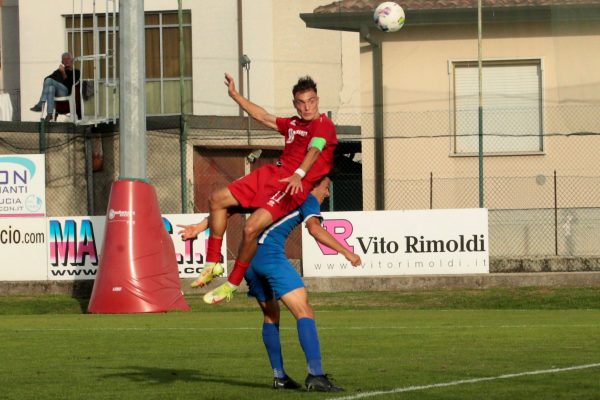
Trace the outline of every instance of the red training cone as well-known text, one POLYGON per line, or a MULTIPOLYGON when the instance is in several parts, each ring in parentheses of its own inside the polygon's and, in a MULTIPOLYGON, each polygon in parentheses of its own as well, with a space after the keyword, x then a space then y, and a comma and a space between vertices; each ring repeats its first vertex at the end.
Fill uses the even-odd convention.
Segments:
POLYGON ((172 310, 182 310, 186 311, 190 309, 183 296, 181 289, 174 247, 170 236, 164 227, 154 187, 147 183, 137 180, 119 180, 112 183, 106 220, 105 235, 98 270, 88 308, 89 313, 125 313, 164 312, 172 310))

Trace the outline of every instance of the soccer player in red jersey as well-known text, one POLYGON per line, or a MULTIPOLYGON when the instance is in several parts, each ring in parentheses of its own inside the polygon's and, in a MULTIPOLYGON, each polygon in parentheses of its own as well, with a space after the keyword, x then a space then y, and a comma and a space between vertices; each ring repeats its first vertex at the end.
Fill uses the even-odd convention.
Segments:
POLYGON ((220 263, 222 239, 227 226, 228 210, 234 207, 241 207, 255 210, 246 221, 238 254, 227 282, 206 294, 203 299, 209 303, 213 304, 230 299, 242 280, 256 251, 258 235, 268 226, 300 206, 305 200, 313 188, 332 168, 337 138, 334 124, 326 115, 319 112, 319 100, 316 83, 308 76, 300 78, 292 90, 294 106, 298 115, 290 118, 277 117, 269 113, 263 108, 243 97, 236 89, 234 80, 229 74, 225 74, 225 82, 230 97, 255 120, 281 133, 285 139, 284 149, 277 163, 260 167, 249 174, 212 193, 209 199, 210 208, 209 215, 210 237, 209 236, 205 267, 200 276, 192 283, 192 287, 203 286, 209 283, 214 277, 222 274, 224 270, 220 263))
MULTIPOLYGON (((317 330, 313 308, 309 303, 308 294, 301 277, 287 258, 285 252, 285 243, 294 228, 303 222, 311 236, 318 242, 340 253, 355 267, 361 264, 360 256, 347 249, 332 236, 322 225, 320 207, 325 198, 329 196, 330 177, 325 177, 312 191, 303 204, 297 209, 265 229, 258 239, 258 249, 245 276, 249 290, 248 295, 256 298, 263 315, 262 337, 273 372, 273 389, 299 389, 301 385, 288 376, 285 370, 281 349, 280 328, 280 311, 279 300, 281 300, 295 318, 299 341, 306 358, 308 373, 305 383, 307 389, 328 392, 336 392, 344 390, 332 382, 323 369, 319 336, 317 330)), ((178 232, 183 240, 192 239, 208 228, 208 218, 197 224, 187 225, 177 225, 182 229, 178 232)))

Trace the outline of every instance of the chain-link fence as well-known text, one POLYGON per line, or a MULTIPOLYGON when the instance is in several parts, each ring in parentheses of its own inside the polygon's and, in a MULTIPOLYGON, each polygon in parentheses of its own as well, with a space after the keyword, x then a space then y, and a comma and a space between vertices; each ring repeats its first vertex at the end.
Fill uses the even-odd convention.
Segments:
MULTIPOLYGON (((375 210, 377 196, 381 196, 385 209, 478 208, 481 187, 485 205, 490 211, 490 255, 500 257, 600 256, 600 176, 594 152, 598 145, 600 129, 587 122, 584 130, 558 131, 538 137, 539 150, 503 152, 483 159, 483 181, 479 179, 479 159, 478 154, 457 152, 457 138, 449 132, 450 115, 441 111, 386 115, 383 138, 370 133, 373 115, 334 115, 340 140, 338 162, 342 172, 334 181, 331 198, 323 205, 324 210, 375 210), (383 157, 383 168, 377 169, 376 157, 383 157), (377 140, 381 141, 381 153, 375 154, 377 140)), ((210 117, 188 116, 185 130, 179 117, 160 117, 147 119, 147 175, 157 192, 162 213, 207 212, 206 195, 211 189, 248 172, 253 168, 274 158, 283 143, 279 134, 265 130, 242 117, 210 117), (252 165, 247 156, 255 149, 262 149, 261 161, 252 165)), ((105 215, 112 182, 119 177, 119 138, 116 126, 81 127, 70 124, 48 124, 4 121, 0 126, 0 154, 21 154, 42 153, 46 154, 46 202, 48 216, 73 215, 105 215)), ((493 143, 494 135, 485 135, 484 142, 493 143)))
POLYGON ((483 114, 483 157, 479 157, 479 137, 476 114, 468 130, 457 128, 460 117, 446 111, 431 111, 382 114, 383 131, 378 138, 374 131, 374 114, 341 114, 332 116, 337 124, 361 124, 363 209, 377 209, 377 191, 382 198, 385 209, 466 208, 479 207, 481 194, 484 206, 490 210, 490 255, 506 257, 576 256, 596 256, 600 254, 600 174, 595 149, 600 139, 600 105, 564 106, 544 107, 544 124, 546 132, 542 134, 542 120, 538 119, 535 127, 525 127, 502 115, 512 115, 510 111, 483 114), (385 159, 380 168, 375 161, 379 156, 385 159), (378 153, 377 141, 382 142, 378 153), (378 181, 377 174, 384 177, 378 181))

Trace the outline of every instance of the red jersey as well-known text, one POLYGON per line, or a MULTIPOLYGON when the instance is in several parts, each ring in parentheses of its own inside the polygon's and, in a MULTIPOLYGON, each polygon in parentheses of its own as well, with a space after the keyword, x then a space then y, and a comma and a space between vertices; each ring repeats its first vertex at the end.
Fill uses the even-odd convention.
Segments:
POLYGON ((270 212, 274 221, 288 214, 303 203, 318 181, 330 171, 333 165, 333 153, 337 143, 335 128, 332 121, 322 113, 317 119, 310 121, 303 121, 299 117, 285 118, 277 118, 276 123, 279 132, 283 134, 286 140, 284 150, 279 160, 279 166, 269 164, 256 169, 249 174, 236 180, 228 185, 230 191, 242 207, 253 209, 263 208, 270 212), (300 166, 308 151, 309 145, 313 137, 324 138, 326 143, 318 158, 302 180, 303 190, 293 195, 286 193, 287 182, 280 182, 281 179, 289 177, 300 166))
POLYGON ((314 186, 323 176, 327 175, 333 166, 333 154, 338 142, 334 124, 325 114, 321 114, 320 116, 310 121, 305 121, 297 116, 290 118, 285 118, 277 117, 276 122, 278 131, 285 137, 285 146, 282 154, 279 160, 283 168, 291 174, 300 166, 308 151, 308 147, 312 139, 316 137, 325 139, 326 143, 318 158, 308 172, 306 176, 303 180, 314 186))

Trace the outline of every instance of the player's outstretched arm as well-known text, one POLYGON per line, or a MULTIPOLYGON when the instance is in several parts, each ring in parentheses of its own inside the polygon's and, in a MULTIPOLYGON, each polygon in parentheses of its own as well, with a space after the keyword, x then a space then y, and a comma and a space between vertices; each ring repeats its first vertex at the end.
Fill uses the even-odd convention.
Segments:
POLYGON ((178 224, 177 227, 184 228, 180 230, 179 229, 178 234, 181 235, 182 240, 186 240, 196 238, 199 233, 207 229, 209 224, 208 222, 208 218, 204 218, 201 222, 197 223, 198 224, 182 225, 178 224))
POLYGON ((316 217, 311 217, 306 221, 306 225, 309 232, 318 242, 340 253, 355 267, 361 264, 360 256, 348 250, 331 235, 320 223, 319 219, 316 217))
MULTIPOLYGON (((177 227, 184 228, 177 232, 177 233, 181 235, 182 240, 186 240, 196 238, 199 233, 209 228, 209 220, 207 216, 203 220, 196 224, 184 225, 176 224, 177 227)), ((239 207, 232 207, 227 210, 227 218, 234 214, 245 213, 250 213, 253 209, 247 209, 239 207)))
POLYGON ((269 113, 262 107, 250 101, 241 95, 236 89, 233 77, 229 74, 225 72, 225 84, 228 88, 228 93, 231 98, 245 111, 254 119, 266 126, 277 131, 276 116, 269 113))

